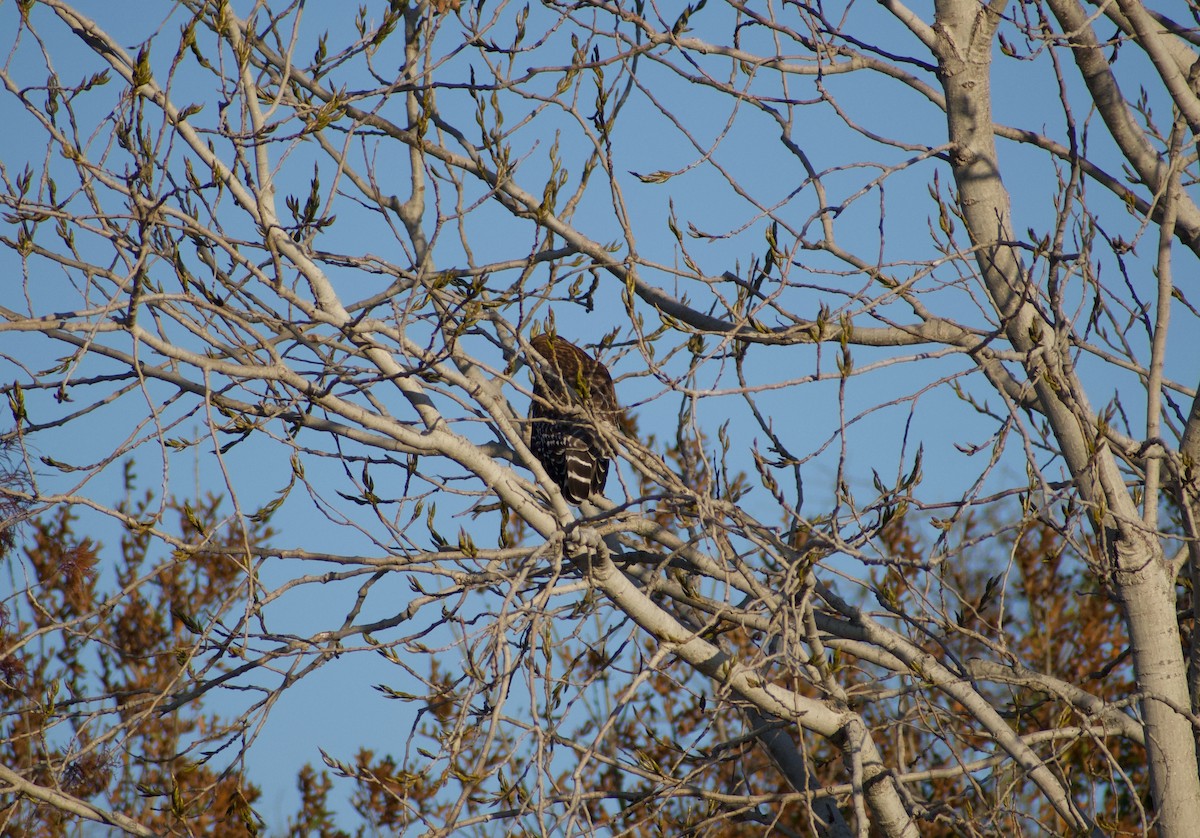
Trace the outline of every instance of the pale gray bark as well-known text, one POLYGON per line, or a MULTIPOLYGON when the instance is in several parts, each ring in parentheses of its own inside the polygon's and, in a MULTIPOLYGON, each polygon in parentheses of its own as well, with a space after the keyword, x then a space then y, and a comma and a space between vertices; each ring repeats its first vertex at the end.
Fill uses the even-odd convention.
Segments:
MULTIPOLYGON (((245 645, 227 672, 209 663, 159 702, 171 712, 240 679, 323 664, 351 645, 405 669, 461 650, 461 708, 434 755, 462 785, 436 835, 505 818, 549 833, 587 829, 590 805, 687 801, 722 818, 752 808, 755 822, 804 811, 826 835, 917 836, 931 817, 969 833, 997 834, 1026 818, 1098 836, 1103 805, 1145 796, 1119 758, 1131 742, 1149 755, 1153 826, 1164 836, 1190 836, 1200 821, 1195 712, 1200 705, 1200 621, 1193 622, 1190 672, 1183 652, 1175 584, 1185 562, 1200 603, 1200 404, 1188 359, 1172 359, 1172 311, 1200 320, 1189 298, 1200 229, 1195 200, 1196 36, 1132 0, 1087 9, 1073 0, 1048 0, 1045 28, 1030 5, 938 0, 931 21, 898 0, 878 4, 902 28, 887 41, 822 7, 731 3, 685 12, 605 0, 533 6, 538 38, 505 4, 408 4, 385 32, 368 23, 330 58, 300 56, 304 15, 243 19, 226 6, 183 0, 208 65, 176 43, 140 53, 64 0, 32 6, 44 68, 29 82, 16 60, 0 66, 5 96, 43 134, 52 158, 24 188, 17 163, 3 171, 4 246, 25 286, 0 306, 6 368, 0 382, 18 427, 4 437, 35 464, 52 432, 87 433, 92 415, 134 393, 134 432, 86 465, 40 461, 81 479, 60 493, 5 488, 6 498, 46 509, 72 503, 149 534, 182 556, 205 550, 88 493, 117 463, 151 449, 167 487, 172 451, 203 445, 239 504, 226 450, 238 434, 290 461, 286 486, 376 552, 244 547, 245 567, 281 561, 297 576, 264 588, 252 575, 223 635, 245 645), (617 462, 605 502, 568 507, 525 445, 527 333, 551 311, 588 310, 599 352, 638 392, 642 439, 600 428, 617 462), (970 563, 1018 552, 1013 538, 1044 525, 1083 568, 1083 596, 1119 598, 1123 622, 1102 672, 1131 659, 1137 682, 1130 697, 1060 677, 1053 661, 1025 660, 1004 623, 1026 615, 982 600, 1012 587, 1012 562, 978 592, 970 563), (607 752, 630 704, 672 700, 638 691, 660 675, 707 697, 712 725, 744 725, 772 758, 767 788, 708 788, 702 740, 679 745, 677 766, 607 752), (922 484, 913 449, 961 445, 916 421, 924 403, 951 390, 993 437, 958 448, 975 484, 954 494, 922 484), (1025 41, 1012 61, 1044 61, 1063 110, 1001 126, 992 113, 1004 31, 1025 41), (1061 182, 1030 194, 1053 207, 1055 233, 1042 242, 1006 187, 998 138, 1040 157, 1061 182), (83 130, 54 68, 61 42, 108 71, 113 98, 83 130), (308 635, 272 635, 266 614, 299 587, 355 585, 345 612, 316 614, 308 635), (668 193, 665 247, 636 211, 698 170, 712 177, 703 200, 736 216, 707 232, 693 192, 668 193), (903 437, 896 482, 854 450, 855 429, 889 410, 903 437), (1096 24, 1119 30, 1122 50, 1141 50, 1171 115, 1137 103, 1096 24), (371 253, 341 253, 336 232, 297 219, 310 175, 313 208, 347 212, 381 241, 371 253), (515 752, 532 779, 502 812, 463 814, 515 752), (585 681, 556 667, 555 644, 603 657, 617 623, 623 651, 585 681), (662 172, 635 176, 621 168, 650 132, 677 130, 662 172), (878 126, 870 105, 899 91, 937 118, 878 126), (601 759, 640 790, 589 793, 583 770, 601 759), (1101 779, 1062 776, 1077 741, 1108 759, 1101 779), (412 598, 379 607, 374 586, 395 573, 409 582, 412 598), (888 392, 914 367, 925 379, 862 410, 846 393, 888 392), (41 337, 59 353, 41 369, 23 369, 26 337, 41 337), (928 240, 897 242, 890 224, 928 214, 928 240), (561 704, 590 717, 587 744, 567 734, 561 704), (558 747, 578 757, 574 791, 562 792, 558 747), (1096 387, 1088 364, 1126 377, 1118 392, 1096 387), (458 634, 433 651, 420 620, 458 634), (1129 392, 1146 393, 1144 421, 1118 421, 1136 410, 1129 392), (924 535, 893 544, 890 520, 924 535), (305 475, 311 462, 335 462, 334 477, 305 475), (1042 693, 1064 720, 1038 721, 1042 693), (517 711, 505 702, 522 677, 528 689, 517 711), (826 750, 819 771, 801 742, 826 750), (815 430, 833 400, 834 430, 815 430), (1145 322, 1145 346, 1123 334, 1145 322), (1116 151, 1093 152, 1105 130, 1116 151)), ((139 830, 135 824, 5 768, 9 786, 66 812, 139 830)), ((11 655, 49 634, 76 641, 104 617, 102 610, 11 640, 11 655)), ((264 690, 264 716, 291 682, 264 690)))
MULTIPOLYGON (((1048 418, 1083 499, 1092 506, 1091 519, 1109 560, 1113 581, 1124 608, 1138 680, 1146 695, 1141 701, 1161 835, 1183 837, 1200 824, 1200 785, 1192 723, 1174 708, 1192 707, 1175 610, 1174 569, 1164 558, 1156 537, 1146 531, 1107 442, 1096 431, 1098 419, 1070 362, 1069 349, 1060 332, 1036 309, 1030 284, 1017 253, 1004 243, 1015 240, 1010 203, 1001 178, 990 112, 990 70, 994 36, 1002 6, 945 0, 937 4, 938 32, 954 171, 960 199, 982 276, 1013 347, 1027 354, 1024 366, 1038 396, 1038 410, 1048 418)), ((1138 169, 1165 181, 1166 176, 1133 126, 1122 118, 1128 113, 1117 89, 1111 84, 1097 48, 1080 46, 1076 50, 1102 111, 1139 162, 1138 169)), ((1076 26, 1074 40, 1086 44, 1088 29, 1081 12, 1071 0, 1050 0, 1066 24, 1076 26)), ((1078 813, 1073 813, 1077 829, 1085 826, 1078 813)))

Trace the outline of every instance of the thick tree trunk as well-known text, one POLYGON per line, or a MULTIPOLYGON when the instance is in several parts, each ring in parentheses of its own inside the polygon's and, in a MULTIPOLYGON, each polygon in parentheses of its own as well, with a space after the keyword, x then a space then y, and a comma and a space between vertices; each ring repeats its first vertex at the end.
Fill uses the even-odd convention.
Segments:
MULTIPOLYGON (((959 196, 982 279, 1012 347, 1026 355, 1025 368, 1040 411, 1048 419, 1106 552, 1111 581, 1122 601, 1138 682, 1144 690, 1141 704, 1159 832, 1165 836, 1194 836, 1200 820, 1200 788, 1192 725, 1180 711, 1191 707, 1175 609, 1172 570, 1155 535, 1145 532, 1135 504, 1128 491, 1071 364, 1065 334, 1042 316, 1017 252, 1007 243, 1015 240, 1008 195, 1000 177, 990 109, 990 60, 1000 8, 965 0, 940 0, 937 5, 936 44, 945 96, 952 162, 959 196)), ((1076 828, 1093 828, 1078 811, 1058 812, 1076 828)))

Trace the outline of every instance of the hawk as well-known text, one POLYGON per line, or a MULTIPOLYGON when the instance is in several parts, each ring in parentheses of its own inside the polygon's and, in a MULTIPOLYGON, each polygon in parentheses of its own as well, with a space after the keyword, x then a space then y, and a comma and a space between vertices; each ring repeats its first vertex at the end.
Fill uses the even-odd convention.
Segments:
POLYGON ((606 367, 575 345, 558 336, 539 334, 531 339, 530 344, 547 363, 537 364, 530 415, 531 424, 530 449, 567 500, 576 505, 594 494, 603 492, 609 469, 607 450, 595 428, 599 421, 616 421, 619 408, 610 374, 606 367))

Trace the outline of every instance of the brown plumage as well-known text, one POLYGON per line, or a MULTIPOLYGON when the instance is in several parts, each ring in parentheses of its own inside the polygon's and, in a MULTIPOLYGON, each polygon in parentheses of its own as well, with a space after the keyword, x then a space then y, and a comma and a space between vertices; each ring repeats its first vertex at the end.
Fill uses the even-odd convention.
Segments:
POLYGON ((616 421, 619 408, 610 374, 604 365, 573 344, 560 337, 540 334, 531 339, 530 344, 549 364, 539 365, 535 374, 531 411, 530 449, 569 502, 575 505, 595 494, 603 492, 609 469, 608 451, 594 427, 598 421, 616 421))

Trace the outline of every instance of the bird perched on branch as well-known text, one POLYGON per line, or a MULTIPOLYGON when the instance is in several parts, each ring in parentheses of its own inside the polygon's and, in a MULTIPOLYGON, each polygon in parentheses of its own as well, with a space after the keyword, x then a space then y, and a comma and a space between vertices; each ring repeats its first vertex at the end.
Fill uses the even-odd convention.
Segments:
POLYGON ((569 502, 577 505, 594 494, 603 492, 609 469, 608 449, 596 429, 597 422, 616 422, 620 410, 610 374, 606 367, 575 345, 558 336, 540 334, 530 339, 530 344, 546 363, 531 359, 535 367, 531 416, 530 449, 569 502))

